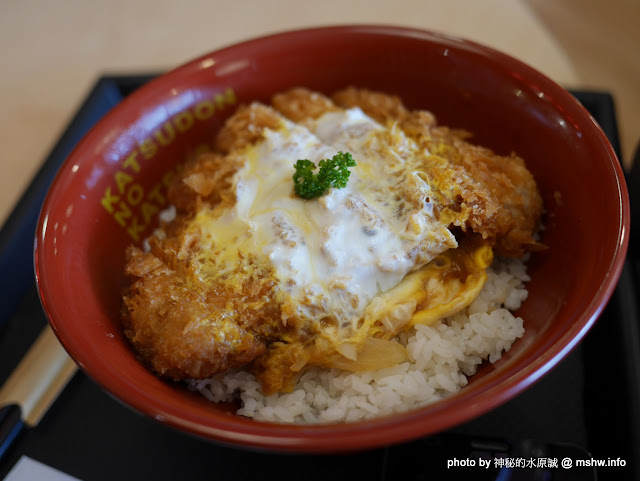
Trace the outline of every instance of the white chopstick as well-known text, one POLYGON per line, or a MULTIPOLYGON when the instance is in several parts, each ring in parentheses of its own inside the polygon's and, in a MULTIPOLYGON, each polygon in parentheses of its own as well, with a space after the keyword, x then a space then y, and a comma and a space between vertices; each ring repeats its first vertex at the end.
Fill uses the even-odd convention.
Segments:
POLYGON ((68 355, 48 325, 42 332, 0 390, 0 407, 12 404, 18 404, 21 408, 23 420, 27 426, 35 426, 50 407, 76 371, 78 366, 68 355))

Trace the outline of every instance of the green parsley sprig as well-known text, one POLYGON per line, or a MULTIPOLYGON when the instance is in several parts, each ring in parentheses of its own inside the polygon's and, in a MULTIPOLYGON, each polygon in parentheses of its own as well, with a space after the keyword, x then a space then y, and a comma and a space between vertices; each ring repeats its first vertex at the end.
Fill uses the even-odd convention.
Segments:
POLYGON ((300 197, 305 199, 309 199, 321 196, 331 187, 340 188, 344 188, 347 184, 350 174, 348 167, 353 167, 357 164, 350 153, 339 152, 330 159, 324 159, 319 162, 319 169, 317 174, 313 173, 317 166, 312 161, 305 159, 300 159, 294 164, 295 170, 293 177, 295 193, 300 197))

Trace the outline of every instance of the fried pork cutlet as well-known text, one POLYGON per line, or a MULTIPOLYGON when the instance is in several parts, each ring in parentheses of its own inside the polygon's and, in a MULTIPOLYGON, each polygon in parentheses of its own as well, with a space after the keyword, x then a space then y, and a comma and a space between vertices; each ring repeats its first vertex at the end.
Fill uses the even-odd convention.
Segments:
POLYGON ((275 336, 272 324, 263 322, 266 318, 279 319, 278 304, 273 301, 275 282, 268 274, 256 268, 249 276, 246 272, 233 273, 238 277, 236 284, 222 282, 205 285, 194 273, 188 240, 179 238, 179 242, 153 242, 151 252, 145 253, 132 246, 127 252, 128 262, 126 273, 134 281, 125 297, 126 314, 123 318, 125 333, 141 358, 157 373, 176 380, 187 378, 205 378, 223 370, 244 366, 266 350, 266 340, 275 336), (180 241, 188 243, 180 246, 180 241), (231 310, 233 317, 228 317, 231 310))
MULTIPOLYGON (((359 107, 368 115, 385 125, 396 124, 409 136, 434 155, 432 164, 426 167, 427 172, 436 177, 443 176, 448 177, 451 185, 460 186, 450 192, 446 200, 449 210, 461 212, 454 224, 480 234, 491 241, 499 255, 511 257, 521 257, 527 250, 535 250, 541 247, 533 238, 543 210, 543 203, 532 174, 528 171, 522 158, 514 154, 506 156, 497 155, 489 149, 471 144, 468 139, 470 133, 438 125, 432 113, 420 110, 409 111, 398 97, 362 89, 348 88, 332 95, 335 104, 345 108, 359 107)), ((299 91, 296 96, 302 95, 299 91)))
POLYGON ((208 277, 205 282, 198 273, 200 232, 188 229, 189 222, 197 212, 209 207, 222 210, 235 202, 231 178, 244 162, 234 152, 259 139, 263 129, 274 125, 275 117, 268 108, 241 108, 221 131, 218 139, 217 152, 204 154, 183 170, 169 187, 168 199, 177 209, 177 218, 164 227, 165 236, 149 238, 150 249, 147 253, 131 245, 127 251, 126 274, 131 281, 124 298, 122 319, 126 336, 135 348, 140 358, 158 374, 177 380, 188 378, 205 378, 219 372, 245 365, 265 351, 267 343, 279 338, 287 329, 280 326, 280 303, 275 300, 277 283, 268 265, 249 256, 238 262, 234 269, 219 277, 208 277))
MULTIPOLYGON (((257 231, 238 232, 229 211, 244 213, 242 190, 262 190, 237 176, 248 166, 257 170, 260 180, 271 173, 253 164, 259 145, 273 141, 286 118, 305 127, 313 139, 310 152, 323 153, 326 145, 342 147, 364 157, 371 151, 388 162, 368 176, 382 175, 386 183, 381 187, 371 186, 367 198, 381 201, 382 211, 391 209, 394 223, 400 219, 400 244, 389 252, 372 242, 367 255, 377 255, 372 272, 386 277, 397 263, 405 263, 398 283, 408 271, 419 272, 456 247, 456 240, 446 228, 458 228, 465 236, 485 239, 461 257, 456 268, 468 264, 471 283, 465 284, 466 274, 443 275, 440 283, 428 278, 429 285, 446 293, 449 306, 465 307, 454 299, 462 298, 467 305, 482 284, 486 257, 482 245, 491 244, 500 255, 519 256, 537 245, 533 239, 543 207, 534 182, 521 159, 515 156, 502 157, 467 142, 465 134, 438 126, 432 113, 408 110, 396 96, 347 88, 331 98, 299 88, 274 96, 271 106, 253 104, 239 108, 219 133, 215 151, 203 155, 182 170, 168 190, 169 201, 178 209, 176 219, 164 226, 163 234, 150 238, 147 253, 135 247, 128 248, 126 273, 131 281, 124 298, 122 318, 125 334, 142 360, 154 371, 171 379, 206 378, 229 369, 248 367, 258 376, 266 393, 289 388, 305 364, 353 366, 358 350, 365 351, 373 345, 376 353, 387 349, 392 363, 402 359, 402 353, 382 343, 409 323, 414 309, 439 311, 425 301, 397 300, 398 312, 384 311, 385 319, 368 318, 363 311, 371 300, 357 290, 353 281, 343 275, 329 281, 333 293, 327 298, 295 277, 285 279, 263 251, 246 249, 247 243, 267 242, 272 255, 290 255, 289 268, 301 268, 294 255, 310 236, 304 216, 289 218, 274 213, 268 220, 277 249, 257 231), (319 120, 331 115, 349 119, 351 107, 357 107, 380 124, 359 118, 344 128, 329 128, 319 120), (229 227, 229 232, 209 232, 203 220, 218 220, 229 227), (238 249, 224 249, 226 245, 239 245, 238 249), (453 278, 461 282, 446 284, 453 278)), ((355 233, 363 243, 392 230, 389 223, 355 191, 343 199, 332 194, 308 204, 329 216, 335 211, 332 202, 343 201, 348 215, 363 225, 355 233)), ((329 232, 319 251, 329 266, 340 263, 329 232)), ((298 127, 288 127, 282 150, 294 149, 285 139, 298 127)), ((406 287, 403 296, 416 294, 406 287)), ((296 159, 281 159, 292 166, 296 159)))

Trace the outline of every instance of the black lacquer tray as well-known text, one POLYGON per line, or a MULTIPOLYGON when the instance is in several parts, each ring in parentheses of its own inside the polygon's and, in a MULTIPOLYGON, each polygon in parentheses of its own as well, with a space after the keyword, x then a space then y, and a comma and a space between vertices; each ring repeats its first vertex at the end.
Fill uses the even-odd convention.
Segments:
MULTIPOLYGON (((27 456, 85 481, 142 479, 237 480, 245 479, 392 480, 450 479, 501 480, 640 479, 640 341, 637 295, 638 262, 633 242, 618 286, 605 312, 581 344, 550 373, 525 392, 498 409, 447 432, 404 444, 348 455, 289 455, 250 451, 219 445, 187 435, 133 412, 108 395, 82 372, 77 373, 37 427, 23 430, 0 462, 0 480, 4 478, 21 457, 27 456), (542 467, 539 459, 565 459, 624 459, 625 467, 580 468, 542 467), (525 468, 508 468, 491 464, 490 468, 446 467, 454 460, 478 459, 482 457, 535 460, 525 468)), ((149 75, 112 75, 99 78, 0 231, 0 385, 6 380, 46 323, 34 283, 32 249, 37 217, 47 189, 61 163, 86 131, 116 104, 153 76, 149 75)), ((591 112, 619 153, 618 136, 613 98, 607 92, 574 91, 574 95, 591 112)), ((633 172, 628 176, 630 193, 640 189, 640 174, 633 172)))

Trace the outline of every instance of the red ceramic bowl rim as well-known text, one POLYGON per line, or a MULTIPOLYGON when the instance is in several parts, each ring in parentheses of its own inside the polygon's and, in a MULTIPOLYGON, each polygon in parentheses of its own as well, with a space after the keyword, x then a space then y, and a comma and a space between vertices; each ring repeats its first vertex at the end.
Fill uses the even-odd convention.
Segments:
POLYGON ((248 447, 303 452, 328 452, 361 450, 394 443, 437 432, 485 413, 512 398, 548 372, 579 343, 601 313, 613 292, 622 269, 627 249, 630 218, 629 205, 623 171, 615 153, 604 133, 590 115, 569 92, 539 72, 510 56, 474 42, 428 30, 382 25, 342 25, 286 31, 255 38, 204 54, 173 70, 154 79, 130 95, 103 117, 80 142, 65 162, 74 162, 74 157, 83 146, 101 137, 102 133, 117 130, 119 122, 130 106, 142 101, 153 103, 154 93, 165 91, 180 77, 200 69, 216 56, 259 43, 281 40, 295 42, 298 37, 313 37, 316 33, 353 34, 361 33, 408 37, 460 47, 497 60, 510 70, 523 73, 522 77, 543 92, 552 92, 554 97, 567 111, 579 114, 593 124, 593 131, 607 149, 618 184, 618 196, 620 201, 618 243, 612 258, 610 268, 597 293, 579 318, 536 360, 495 385, 473 394, 472 403, 463 391, 452 398, 414 411, 362 422, 313 426, 278 425, 257 422, 236 416, 217 416, 213 422, 183 410, 169 401, 148 398, 140 387, 123 384, 117 373, 92 369, 91 355, 87 355, 65 329, 65 323, 56 316, 56 299, 47 291, 44 240, 40 242, 53 199, 60 186, 60 178, 56 177, 44 202, 37 229, 35 247, 35 269, 40 297, 51 326, 64 347, 88 375, 107 391, 130 407, 174 427, 205 438, 248 447), (428 429, 424 427, 425 411, 429 416, 428 429))

